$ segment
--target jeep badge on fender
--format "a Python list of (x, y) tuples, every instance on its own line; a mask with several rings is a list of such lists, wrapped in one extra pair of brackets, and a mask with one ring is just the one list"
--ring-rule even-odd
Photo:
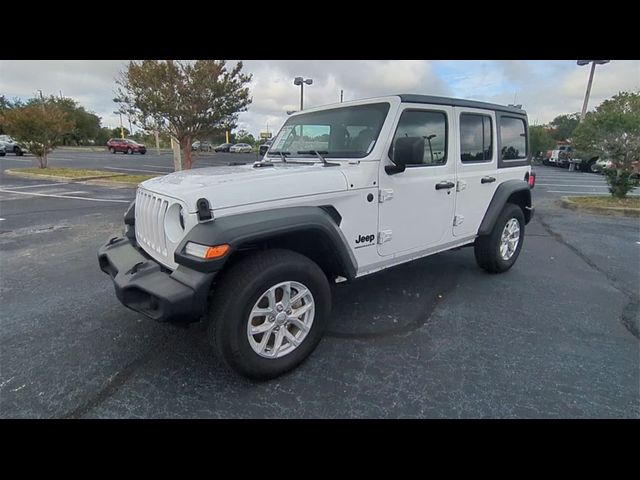
[(243, 375), (259, 379), (274, 378), (302, 363), (320, 342), (331, 314), (331, 284), (347, 281), (445, 250), (466, 246), (473, 247), (478, 265), (488, 272), (499, 273), (512, 268), (522, 249), (525, 230), (534, 213), (528, 181), (531, 174), (527, 114), (519, 108), (451, 98), (406, 94), (343, 103), (305, 110), (289, 116), (262, 160), (250, 165), (231, 165), (178, 172), (145, 181), (138, 186), (136, 198), (125, 214), (125, 236), (112, 238), (98, 250), (100, 268), (111, 276), (118, 298), (125, 306), (157, 321), (206, 321), (210, 344), (226, 363)]
[(369, 243), (374, 241), (375, 237), (376, 236), (372, 234), (364, 236), (360, 235), (359, 235), (355, 242), (356, 244), (365, 243)]

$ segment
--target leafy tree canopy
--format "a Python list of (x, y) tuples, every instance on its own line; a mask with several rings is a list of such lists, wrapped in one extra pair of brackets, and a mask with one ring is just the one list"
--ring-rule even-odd
[(145, 60), (140, 62), (132, 61), (117, 81), (116, 102), (120, 103), (122, 111), (133, 116), (135, 124), (149, 131), (157, 130), (166, 132), (176, 138), (181, 145), (182, 157), (182, 165), (175, 165), (177, 169), (192, 168), (191, 144), (194, 139), (235, 122), (238, 113), (246, 110), (251, 101), (247, 84), (251, 81), (252, 75), (242, 73), (243, 63), (239, 62), (234, 68), (228, 69), (224, 60), (199, 60), (194, 62)]
[(614, 168), (605, 172), (612, 195), (622, 197), (638, 183), (631, 179), (634, 167), (640, 159), (640, 92), (621, 92), (597, 106), (594, 111), (587, 114), (574, 133), (574, 145), (581, 150), (596, 153), (605, 159), (612, 160)]
[(45, 103), (38, 106), (32, 104), (22, 108), (15, 108), (7, 110), (0, 115), (0, 120), (9, 135), (26, 146), (29, 151), (37, 157), (41, 168), (46, 168), (48, 163), (48, 154), (61, 142), (64, 135), (70, 133), (73, 129), (73, 122), (68, 118), (68, 114), (55, 105)]

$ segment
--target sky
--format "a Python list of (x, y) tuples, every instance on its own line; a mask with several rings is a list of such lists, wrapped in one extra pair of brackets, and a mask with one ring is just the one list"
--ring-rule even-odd
[[(287, 117), (286, 111), (299, 109), (300, 88), (292, 83), (295, 76), (313, 78), (313, 86), (304, 86), (304, 108), (339, 102), (342, 88), (345, 101), (390, 94), (412, 93), (447, 96), (506, 104), (521, 104), (528, 113), (530, 124), (544, 124), (561, 114), (579, 112), (582, 107), (590, 66), (578, 67), (575, 60), (529, 61), (505, 60), (321, 60), (245, 60), (243, 71), (254, 75), (250, 86), (253, 101), (246, 112), (240, 113), (238, 125), (257, 137), (261, 131), (276, 132)], [(62, 95), (75, 99), (83, 106), (101, 117), (103, 126), (116, 127), (120, 118), (113, 113), (117, 106), (113, 102), (116, 76), (125, 68), (128, 61), (108, 60), (48, 60), (40, 61), (0, 60), (0, 94), (10, 99), (25, 99), (38, 95), (38, 89), (45, 95)], [(640, 60), (613, 60), (607, 64), (597, 66), (589, 104), (589, 110), (620, 91), (640, 91)], [(238, 60), (228, 60), (231, 66)]]

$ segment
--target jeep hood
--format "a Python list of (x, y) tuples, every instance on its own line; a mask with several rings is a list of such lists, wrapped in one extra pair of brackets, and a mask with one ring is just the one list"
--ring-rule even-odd
[(196, 212), (196, 201), (201, 198), (209, 199), (212, 210), (317, 194), (343, 191), (347, 190), (347, 180), (340, 167), (325, 167), (320, 164), (307, 165), (293, 164), (276, 164), (275, 166), (255, 168), (251, 165), (211, 167), (172, 173), (168, 175), (151, 179), (140, 184), (142, 188), (161, 195), (166, 195), (184, 201), (189, 212)]

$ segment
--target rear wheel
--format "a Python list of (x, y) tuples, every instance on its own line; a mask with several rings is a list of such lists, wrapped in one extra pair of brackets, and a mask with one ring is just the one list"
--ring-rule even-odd
[(475, 247), (474, 251), (476, 260), (479, 266), (490, 273), (502, 273), (511, 268), (519, 255), (524, 240), (525, 224), (523, 211), (518, 205), (507, 203), (498, 218), (490, 234), (478, 237), (475, 242)]
[(292, 251), (275, 249), (256, 253), (242, 260), (223, 273), (214, 292), (208, 317), (208, 329), (209, 339), (215, 352), (232, 368), (245, 376), (256, 379), (267, 379), (276, 377), (294, 368), (310, 355), (322, 338), (331, 306), (329, 282), (321, 269), (307, 257)]
[(15, 146), (14, 149), (14, 154), (17, 156), (23, 156), (24, 154), (24, 153), (19, 146)]

